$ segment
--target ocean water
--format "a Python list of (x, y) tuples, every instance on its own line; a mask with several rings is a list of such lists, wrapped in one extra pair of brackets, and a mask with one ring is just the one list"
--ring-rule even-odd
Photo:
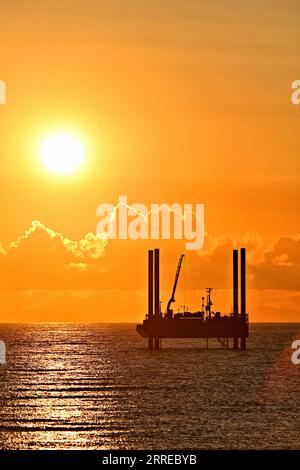
[(222, 350), (217, 342), (211, 341), (207, 351), (204, 340), (164, 340), (162, 351), (147, 351), (146, 340), (137, 335), (134, 324), (38, 324), (34, 325), (0, 325), (0, 339), (5, 341), (7, 348), (7, 364), (0, 367), (0, 449), (240, 449), (300, 449), (300, 367), (291, 363), (292, 339), (300, 338), (300, 324), (252, 324), (247, 351)]

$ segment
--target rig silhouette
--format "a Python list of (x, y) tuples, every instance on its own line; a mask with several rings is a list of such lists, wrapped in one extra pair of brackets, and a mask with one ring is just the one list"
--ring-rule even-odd
[(136, 329), (139, 334), (148, 340), (148, 346), (149, 350), (161, 348), (161, 338), (206, 338), (208, 348), (208, 338), (218, 339), (223, 348), (228, 348), (230, 338), (234, 349), (246, 350), (246, 339), (249, 335), (249, 328), (248, 315), (246, 311), (246, 249), (241, 247), (240, 254), (240, 313), (239, 308), (238, 269), (238, 250), (233, 250), (233, 312), (226, 314), (212, 311), (211, 288), (206, 288), (206, 302), (202, 296), (202, 310), (194, 312), (184, 311), (175, 315), (171, 307), (175, 300), (176, 290), (184, 255), (180, 256), (175, 276), (172, 293), (167, 305), (166, 312), (162, 313), (160, 305), (160, 262), (158, 249), (148, 250), (148, 312), (142, 324), (138, 324)]

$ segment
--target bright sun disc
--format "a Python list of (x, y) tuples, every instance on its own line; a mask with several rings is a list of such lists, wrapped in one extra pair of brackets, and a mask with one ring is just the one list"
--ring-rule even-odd
[(42, 141), (41, 154), (42, 160), (45, 166), (52, 172), (64, 174), (71, 173), (77, 170), (82, 163), (84, 158), (84, 152), (82, 144), (77, 138), (70, 134), (64, 133), (58, 133), (45, 138), (43, 142)]

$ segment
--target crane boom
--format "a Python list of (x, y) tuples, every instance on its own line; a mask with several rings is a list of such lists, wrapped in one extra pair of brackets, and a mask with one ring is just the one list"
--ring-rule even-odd
[(170, 310), (171, 304), (175, 302), (175, 295), (178, 281), (182, 264), (184, 256), (186, 255), (182, 254), (179, 259), (175, 276), (172, 293), (167, 305), (166, 315), (170, 314)]

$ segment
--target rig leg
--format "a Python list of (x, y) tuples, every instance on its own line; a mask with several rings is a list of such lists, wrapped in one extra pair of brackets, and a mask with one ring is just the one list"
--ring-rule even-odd
[(157, 337), (155, 337), (154, 340), (154, 348), (155, 350), (159, 350), (160, 346), (160, 339)]
[(228, 341), (228, 337), (226, 340), (226, 348), (228, 349), (229, 346)]
[(246, 348), (246, 338), (241, 338), (241, 350), (245, 350)]
[(149, 350), (153, 350), (153, 339), (154, 338), (150, 337), (148, 339), (148, 348)]
[(233, 346), (235, 350), (239, 349), (239, 346), (238, 337), (234, 337), (233, 340)]

